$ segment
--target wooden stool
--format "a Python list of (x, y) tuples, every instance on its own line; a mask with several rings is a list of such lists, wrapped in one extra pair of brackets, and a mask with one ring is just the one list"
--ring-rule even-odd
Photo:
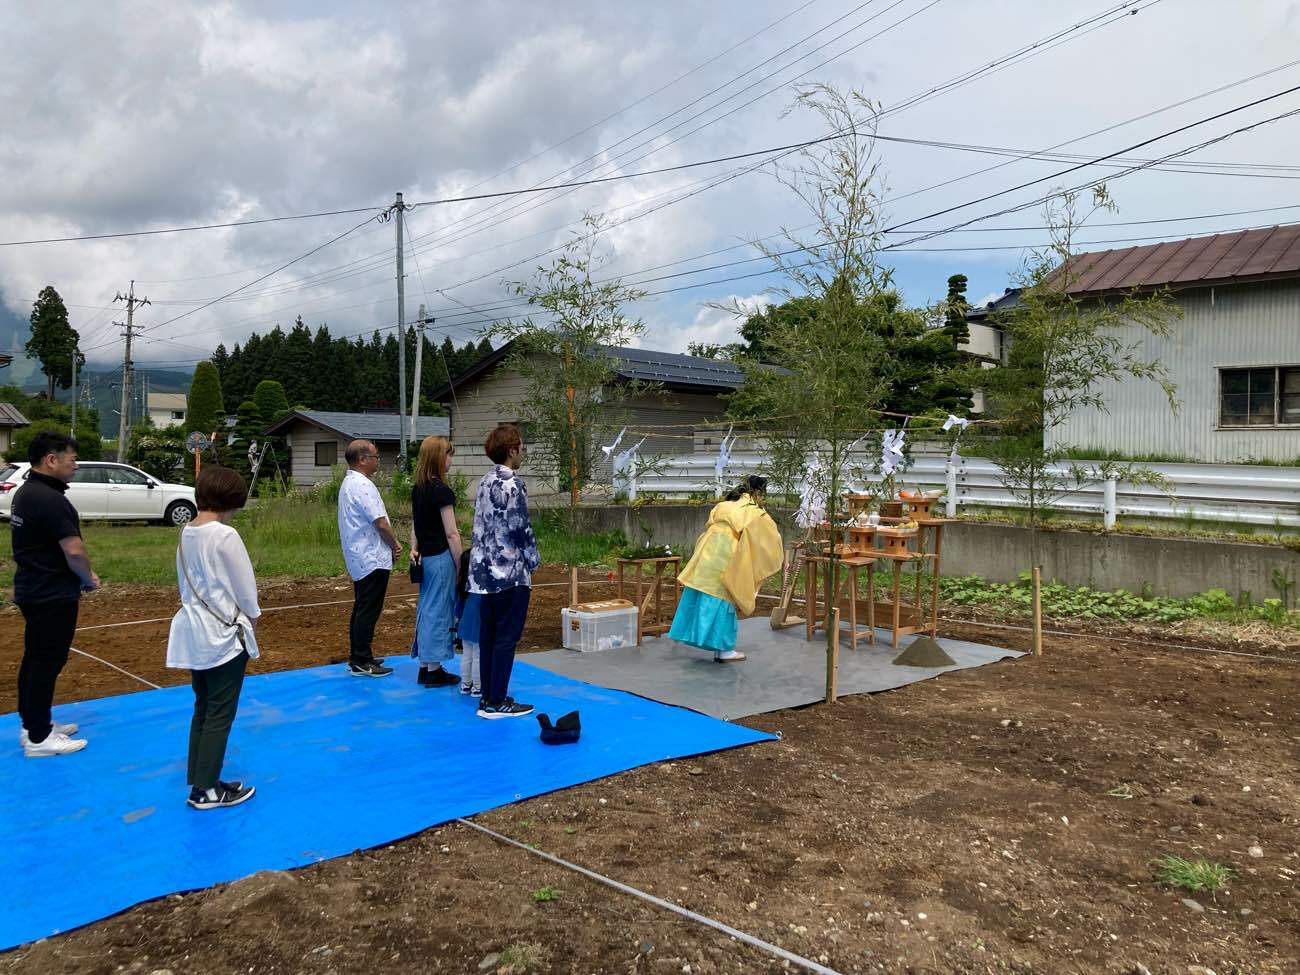
[(858, 555), (853, 555), (840, 560), (849, 575), (849, 642), (851, 649), (856, 650), (860, 633), (857, 623), (857, 607), (859, 598), (858, 581), (859, 570), (863, 568), (867, 569), (867, 631), (868, 643), (874, 645), (875, 641), (874, 627), (875, 611), (874, 584), (874, 572), (875, 558)]
[[(652, 559), (619, 559), (617, 563), (618, 575), (618, 598), (625, 598), (625, 572), (628, 567), (632, 567), (636, 590), (635, 603), (638, 609), (637, 630), (637, 646), (641, 645), (646, 635), (661, 636), (669, 631), (681, 592), (681, 585), (676, 578), (681, 566), (681, 556), (666, 556)], [(665, 578), (672, 583), (672, 606), (665, 605), (663, 589)], [(643, 575), (642, 566), (653, 566), (653, 576)]]
[(828, 556), (808, 556), (805, 561), (806, 578), (805, 585), (805, 615), (806, 637), (809, 642), (813, 640), (818, 629), (826, 630), (832, 623), (834, 608), (838, 603), (846, 585), (849, 593), (849, 622), (848, 643), (855, 650), (861, 633), (857, 625), (858, 573), (861, 568), (867, 568), (868, 618), (868, 642), (874, 645), (874, 570), (875, 558), (845, 552), (837, 560), (845, 571), (837, 581), (836, 591), (823, 600), (824, 615), (818, 624), (817, 595), (819, 570), (828, 562)]

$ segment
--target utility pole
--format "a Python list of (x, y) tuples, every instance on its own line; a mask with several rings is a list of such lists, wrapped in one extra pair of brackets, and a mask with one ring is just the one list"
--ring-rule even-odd
[(413, 438), (419, 441), (418, 423), (420, 408), (422, 369), (422, 353), (424, 341), (424, 333), (426, 325), (434, 323), (434, 319), (426, 317), (426, 307), (422, 303), (419, 307), (418, 318), (415, 323), (417, 334), (416, 356), (413, 388), (410, 431)]
[(75, 440), (77, 417), (78, 385), (78, 377), (77, 360), (78, 356), (77, 343), (74, 343), (71, 360), (72, 376), (71, 399), (71, 419), (70, 432)]
[(397, 317), (397, 326), (399, 350), (399, 466), (405, 466), (409, 446), (406, 422), (407, 418), (404, 295), (404, 247), (403, 232), (404, 226), (403, 215), (406, 208), (403, 202), (402, 192), (397, 192), (393, 210), (395, 217), (396, 241)]
[(126, 303), (127, 313), (124, 336), (125, 342), (117, 459), (120, 464), (126, 462), (130, 425), (129, 416), (132, 403), (133, 362), (131, 356), (132, 341), (135, 333), (133, 318), (135, 308), (150, 304), (148, 298), (135, 298), (134, 293), (134, 283), (132, 279), (127, 296), (117, 293), (114, 301), (122, 301)]

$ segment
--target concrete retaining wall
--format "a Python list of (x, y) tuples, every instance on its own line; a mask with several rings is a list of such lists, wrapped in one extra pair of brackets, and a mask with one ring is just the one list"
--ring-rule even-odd
[[(1107, 535), (1073, 531), (1043, 531), (1039, 540), (1045, 578), (1105, 590), (1121, 588), (1137, 592), (1148, 584), (1155, 595), (1181, 597), (1220, 587), (1236, 598), (1247, 592), (1255, 601), (1282, 595), (1275, 581), (1275, 572), (1293, 584), (1300, 578), (1300, 553), (1282, 546), (1116, 534)], [(995, 582), (1011, 582), (1030, 566), (1029, 529), (1014, 526), (967, 523), (945, 528), (942, 571), (945, 576), (977, 575)], [(710, 509), (708, 505), (650, 505), (635, 509), (624, 505), (582, 509), (585, 531), (622, 530), (630, 543), (638, 544), (647, 538), (641, 526), (649, 527), (653, 543), (691, 546), (703, 528)], [(1288, 598), (1292, 608), (1297, 604), (1294, 588)]]

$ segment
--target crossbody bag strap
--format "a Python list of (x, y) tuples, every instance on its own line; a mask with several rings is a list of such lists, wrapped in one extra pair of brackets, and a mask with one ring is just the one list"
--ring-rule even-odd
[[(178, 541), (178, 558), (184, 575), (193, 595), (206, 610), (215, 618), (224, 625), (240, 630), (240, 626), (237, 620), (227, 620), (213, 609), (202, 597), (194, 584), (187, 567), (183, 544), (183, 535), (184, 529), (182, 528)], [(242, 641), (242, 630), (240, 634)]]

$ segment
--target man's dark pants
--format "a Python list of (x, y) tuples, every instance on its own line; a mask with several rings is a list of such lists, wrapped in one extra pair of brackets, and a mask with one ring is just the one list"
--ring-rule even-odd
[(506, 699), (517, 643), (522, 635), (531, 595), (531, 587), (517, 586), (500, 592), (484, 594), (481, 603), (480, 643), (480, 680), (482, 691), (481, 701), (485, 704), (498, 705)]
[(359, 580), (354, 580), (354, 602), (349, 626), (350, 658), (352, 663), (363, 664), (374, 660), (372, 645), (376, 624), (381, 614), (390, 578), (390, 569), (378, 569)]
[(195, 698), (195, 705), (189, 740), (187, 775), (187, 784), (204, 791), (216, 787), (223, 765), (229, 734), (236, 712), (249, 656), (242, 650), (236, 657), (214, 668), (190, 671)]
[(18, 705), (22, 724), (33, 743), (43, 742), (52, 730), (51, 711), (57, 679), (67, 660), (77, 621), (79, 602), (74, 600), (51, 603), (29, 604), (19, 606), (25, 620), (24, 651), (18, 677)]

